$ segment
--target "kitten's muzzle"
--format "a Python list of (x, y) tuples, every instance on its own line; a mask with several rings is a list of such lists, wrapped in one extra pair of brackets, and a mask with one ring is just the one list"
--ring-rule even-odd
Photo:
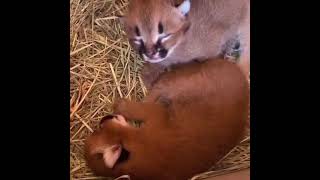
[(146, 56), (151, 59), (155, 58), (155, 57), (157, 53), (157, 49), (155, 48), (150, 49), (152, 50), (147, 50), (145, 53)]
[(162, 59), (166, 57), (168, 53), (168, 50), (163, 47), (162, 45), (157, 44), (155, 45), (151, 48), (149, 49), (145, 49), (141, 51), (143, 55), (145, 55), (149, 60), (150, 61), (154, 61), (152, 60), (158, 61), (156, 60)]

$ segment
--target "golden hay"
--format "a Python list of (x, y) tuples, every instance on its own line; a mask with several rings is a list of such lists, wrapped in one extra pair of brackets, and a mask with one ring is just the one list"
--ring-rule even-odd
[[(122, 28), (117, 21), (116, 14), (123, 14), (128, 3), (127, 0), (94, 0), (90, 1), (78, 0), (71, 0), (70, 25), (70, 68), (70, 136), (70, 178), (76, 180), (103, 179), (94, 176), (87, 167), (83, 158), (83, 149), (84, 139), (96, 128), (99, 121), (103, 116), (111, 112), (111, 106), (116, 98), (125, 97), (134, 100), (140, 100), (145, 96), (146, 91), (139, 73), (143, 64), (139, 56), (134, 53), (123, 34)], [(199, 179), (225, 172), (249, 167), (250, 157), (250, 136), (238, 146), (214, 167), (211, 172), (200, 175)]]

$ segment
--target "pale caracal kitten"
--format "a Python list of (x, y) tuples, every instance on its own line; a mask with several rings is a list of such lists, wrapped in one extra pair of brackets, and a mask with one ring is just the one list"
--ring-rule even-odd
[(241, 53), (238, 63), (247, 76), (249, 75), (250, 55), (250, 0), (130, 0), (127, 13), (123, 16), (119, 17), (124, 27), (130, 43), (137, 52), (142, 56), (146, 63), (142, 71), (142, 77), (147, 87), (151, 86), (161, 73), (166, 69), (172, 65), (185, 63), (194, 60), (202, 61), (220, 56), (234, 45), (240, 43)]

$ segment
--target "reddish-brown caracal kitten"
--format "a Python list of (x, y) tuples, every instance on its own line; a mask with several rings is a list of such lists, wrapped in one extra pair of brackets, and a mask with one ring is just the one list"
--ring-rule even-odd
[[(221, 60), (216, 60), (184, 65), (162, 75), (143, 102), (133, 102), (122, 100), (115, 104), (115, 115), (109, 115), (101, 120), (100, 128), (93, 133), (86, 141), (86, 158), (88, 165), (97, 175), (118, 177), (125, 174), (130, 176), (132, 180), (185, 180), (196, 174), (207, 170), (231, 150), (243, 137), (246, 122), (249, 110), (249, 97), (248, 82), (238, 66), (229, 61)], [(142, 121), (140, 128), (129, 125), (128, 120)]]

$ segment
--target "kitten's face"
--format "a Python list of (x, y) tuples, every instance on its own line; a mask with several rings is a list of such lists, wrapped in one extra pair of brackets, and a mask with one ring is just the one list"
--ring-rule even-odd
[(174, 50), (176, 46), (183, 38), (185, 33), (189, 29), (190, 24), (187, 18), (187, 15), (190, 9), (190, 1), (186, 0), (182, 2), (175, 2), (172, 0), (131, 0), (127, 15), (121, 18), (131, 45), (142, 56), (144, 60), (153, 63), (157, 63), (166, 59)]
[(114, 170), (120, 167), (125, 164), (128, 158), (128, 154), (129, 152), (124, 149), (121, 143), (121, 138), (118, 130), (120, 126), (128, 126), (123, 116), (118, 115), (116, 116), (107, 116), (102, 119), (100, 123), (100, 128), (98, 129), (91, 135), (86, 139), (85, 146), (85, 157), (89, 167), (99, 176), (114, 176)]

